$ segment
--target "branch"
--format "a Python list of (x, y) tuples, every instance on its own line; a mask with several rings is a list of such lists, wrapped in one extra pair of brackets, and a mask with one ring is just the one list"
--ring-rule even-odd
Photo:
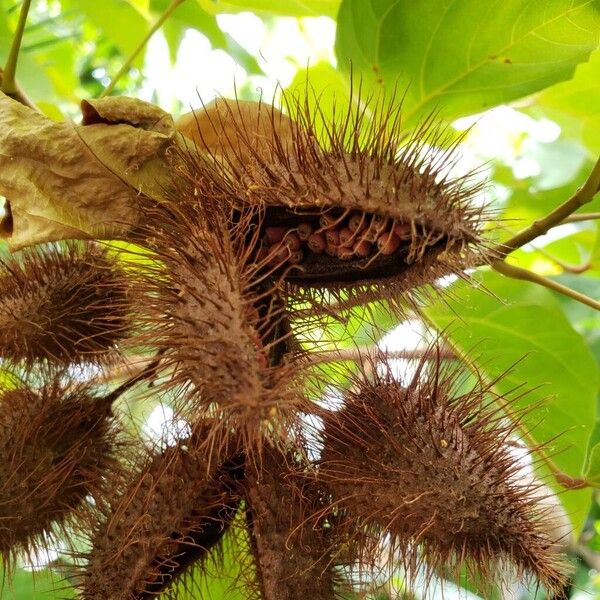
[(17, 92), (17, 86), (15, 78), (19, 52), (21, 45), (22, 39), (29, 10), (31, 4), (31, 0), (24, 0), (21, 9), (17, 26), (4, 70), (0, 90), (6, 94), (11, 96)]
[(552, 228), (563, 223), (568, 218), (578, 209), (592, 200), (595, 195), (600, 189), (600, 157), (594, 167), (590, 175), (582, 187), (577, 190), (574, 195), (546, 216), (534, 222), (528, 227), (501, 245), (500, 252), (501, 258), (505, 258), (509, 254), (515, 250), (532, 241), (538, 237), (545, 234)]
[[(326, 351), (321, 351), (310, 353), (308, 357), (310, 364), (317, 364), (344, 361), (362, 362), (371, 358), (380, 355), (386, 358), (395, 359), (419, 360), (429, 356), (428, 352), (424, 349), (393, 351), (386, 352), (376, 347), (337, 349)], [(451, 360), (457, 359), (456, 354), (448, 347), (440, 349), (440, 358)]]
[(17, 63), (28, 12), (31, 4), (31, 0), (25, 0), (21, 8), (19, 19), (9, 54), (4, 69), (0, 69), (0, 91), (14, 100), (19, 102), (24, 105), (37, 111), (39, 110), (35, 104), (30, 100), (16, 81), (16, 73)]
[(529, 281), (547, 288), (572, 298), (595, 309), (600, 311), (600, 302), (593, 299), (557, 282), (517, 266), (509, 264), (503, 261), (497, 261), (491, 265), (494, 270), (510, 278)]
[(591, 213), (581, 213), (572, 215), (567, 217), (563, 220), (561, 224), (582, 222), (586, 221), (595, 220), (600, 220), (600, 212), (593, 212)]
[(112, 79), (110, 83), (103, 91), (100, 95), (100, 99), (107, 96), (114, 91), (116, 84), (121, 77), (130, 69), (132, 64), (145, 47), (149, 40), (160, 28), (168, 18), (185, 0), (172, 0), (171, 2), (164, 12), (153, 25), (148, 32), (131, 54), (125, 61), (120, 69)]

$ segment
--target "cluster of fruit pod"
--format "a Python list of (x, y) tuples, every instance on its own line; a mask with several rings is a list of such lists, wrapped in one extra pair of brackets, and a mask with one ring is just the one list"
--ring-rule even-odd
[[(13, 376), (6, 378), (0, 401), (0, 556), (7, 567), (55, 540), (73, 544), (70, 578), (85, 600), (136, 600), (167, 592), (173, 597), (219, 568), (223, 541), (245, 531), (250, 541), (239, 545), (240, 558), (250, 562), (236, 580), (248, 598), (267, 600), (335, 600), (359, 585), (350, 575), (383, 567), (403, 568), (409, 583), (424, 574), (459, 578), (465, 567), (485, 591), (500, 583), (507, 566), (555, 591), (565, 582), (552, 494), (530, 475), (509, 442), (517, 443), (523, 411), (511, 410), (511, 399), (497, 397), (492, 386), (441, 355), (435, 343), (425, 351), (410, 382), (400, 383), (380, 355), (371, 369), (351, 370), (342, 406), (335, 408), (311, 400), (311, 381), (322, 379), (297, 336), (302, 320), (321, 311), (345, 317), (344, 303), (358, 287), (367, 302), (433, 285), (438, 276), (462, 272), (483, 254), (481, 208), (469, 205), (475, 189), (429, 165), (421, 140), (406, 140), (389, 108), (365, 128), (360, 110), (328, 129), (328, 140), (316, 140), (308, 107), (294, 122), (272, 107), (220, 100), (192, 120), (198, 128), (207, 119), (221, 146), (201, 148), (207, 137), (180, 125), (183, 134), (196, 141), (194, 152), (175, 147), (179, 161), (171, 195), (159, 205), (149, 202), (136, 241), (144, 246), (143, 259), (133, 266), (112, 247), (77, 242), (40, 247), (4, 260), (0, 283), (0, 354)], [(140, 397), (166, 397), (188, 427), (170, 447), (135, 440), (124, 429), (115, 404), (133, 387)], [(109, 392), (90, 375), (90, 364), (103, 372), (143, 350), (145, 367)], [(279, 268), (284, 263), (302, 268), (301, 277)], [(75, 550), (83, 536), (90, 544), (86, 552)], [(307, 289), (314, 303), (300, 305)]]

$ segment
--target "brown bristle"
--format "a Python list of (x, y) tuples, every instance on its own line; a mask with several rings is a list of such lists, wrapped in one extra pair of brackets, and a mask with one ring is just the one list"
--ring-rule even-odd
[(464, 566), (483, 590), (503, 584), (500, 565), (507, 561), (513, 564), (522, 578), (534, 577), (550, 590), (558, 590), (564, 582), (564, 565), (556, 550), (548, 504), (539, 492), (540, 484), (523, 477), (523, 464), (506, 442), (513, 435), (517, 435), (518, 419), (513, 415), (506, 415), (507, 399), (494, 396), (491, 386), (478, 382), (468, 391), (457, 392), (466, 375), (455, 368), (442, 365), (436, 349), (432, 348), (421, 363), (412, 381), (404, 388), (388, 372), (357, 383), (357, 391), (348, 393), (341, 411), (326, 413), (319, 473), (320, 480), (329, 486), (337, 510), (343, 511), (354, 525), (359, 547), (367, 554), (371, 536), (389, 536), (394, 558), (402, 561), (410, 577), (417, 576), (416, 567), (427, 566), (429, 574), (446, 572), (457, 579)]
[[(202, 194), (215, 199), (226, 197), (235, 199), (239, 207), (259, 207), (264, 211), (265, 227), (285, 226), (293, 230), (306, 221), (314, 228), (326, 232), (329, 249), (306, 252), (300, 267), (282, 272), (292, 292), (310, 297), (310, 291), (357, 289), (368, 284), (371, 299), (433, 283), (441, 276), (463, 272), (471, 266), (486, 261), (491, 252), (480, 238), (486, 211), (476, 197), (483, 187), (472, 175), (453, 177), (448, 172), (456, 161), (458, 142), (446, 143), (451, 134), (430, 117), (411, 133), (400, 128), (400, 106), (393, 97), (372, 103), (361, 97), (331, 122), (320, 107), (312, 108), (310, 98), (293, 96), (286, 92), (281, 102), (294, 119), (288, 119), (284, 128), (279, 127), (281, 111), (272, 107), (272, 121), (278, 125), (256, 137), (254, 121), (259, 118), (264, 121), (265, 104), (255, 104), (255, 117), (249, 128), (239, 125), (251, 112), (251, 104), (222, 99), (229, 117), (210, 121), (214, 130), (225, 129), (238, 145), (235, 152), (217, 151), (208, 146), (195, 156), (188, 152), (184, 160), (188, 175), (196, 179)], [(412, 234), (398, 236), (399, 244), (386, 244), (383, 252), (373, 246), (370, 256), (356, 255), (342, 260), (332, 249), (339, 244), (339, 231), (367, 228), (359, 239), (373, 243), (394, 224), (402, 223)], [(323, 120), (328, 126), (319, 131), (314, 123)], [(240, 164), (239, 156), (249, 154), (250, 160)], [(258, 142), (261, 152), (250, 152)], [(203, 119), (211, 117), (199, 111)]]
[(3, 261), (0, 277), (0, 354), (5, 358), (31, 366), (40, 360), (64, 365), (75, 362), (105, 362), (115, 357), (116, 347), (130, 332), (131, 310), (127, 279), (123, 269), (102, 250), (92, 245), (63, 244), (25, 250), (15, 257)]
[(296, 377), (298, 367), (293, 359), (279, 366), (279, 358), (291, 350), (291, 337), (282, 300), (264, 270), (272, 272), (295, 267), (290, 263), (301, 259), (284, 243), (289, 234), (270, 248), (266, 265), (255, 260), (258, 242), (262, 237), (259, 215), (232, 213), (226, 205), (199, 202), (185, 179), (180, 177), (180, 190), (171, 204), (165, 203), (156, 209), (156, 227), (147, 231), (157, 256), (139, 275), (141, 334), (131, 341), (162, 354), (158, 375), (165, 375), (162, 388), (174, 394), (177, 407), (194, 421), (199, 417), (218, 414), (221, 418), (213, 421), (222, 431), (234, 431), (250, 445), (259, 444), (265, 436), (276, 442), (288, 435), (290, 422), (295, 421), (298, 409), (305, 401)]
[(299, 468), (292, 458), (269, 448), (265, 453), (260, 470), (249, 469), (243, 487), (256, 573), (261, 600), (334, 600), (338, 597), (340, 582), (333, 565), (334, 535), (333, 527), (327, 528), (322, 521), (315, 524), (309, 522), (310, 516), (320, 505), (322, 499), (319, 493), (309, 485), (294, 487), (292, 473)]
[(108, 491), (104, 479), (107, 472), (118, 469), (114, 451), (121, 445), (109, 402), (105, 399), (94, 397), (86, 387), (72, 382), (68, 385), (55, 378), (41, 389), (34, 390), (23, 384), (3, 392), (0, 397), (0, 533), (0, 557), (5, 565), (11, 566), (16, 553), (34, 554), (38, 549), (43, 548), (54, 535), (63, 532), (73, 510), (84, 507), (87, 495), (97, 498)]
[(98, 517), (91, 539), (92, 548), (87, 555), (87, 564), (74, 578), (84, 600), (139, 600), (156, 597), (186, 572), (193, 563), (200, 564), (210, 550), (217, 545), (228, 528), (238, 508), (239, 498), (236, 492), (236, 480), (243, 476), (243, 460), (234, 447), (229, 447), (231, 459), (219, 464), (209, 465), (200, 434), (196, 433), (165, 450), (150, 452), (143, 448), (137, 463), (117, 479), (110, 480), (113, 488), (106, 502), (98, 507)]

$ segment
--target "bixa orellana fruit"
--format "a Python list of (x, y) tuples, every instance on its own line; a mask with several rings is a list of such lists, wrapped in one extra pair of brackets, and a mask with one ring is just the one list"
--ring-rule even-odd
[[(245, 597), (266, 600), (330, 600), (343, 597), (344, 592), (348, 592), (349, 582), (344, 580), (340, 571), (341, 549), (344, 540), (336, 536), (335, 518), (331, 515), (313, 522), (311, 515), (326, 506), (326, 495), (316, 484), (314, 480), (303, 481), (295, 476), (296, 472), (306, 466), (295, 453), (286, 454), (274, 449), (267, 449), (259, 468), (248, 467), (243, 485), (243, 492), (251, 543), (250, 547), (254, 563), (255, 585), (250, 584)], [(253, 586), (256, 591), (255, 597), (247, 595)]]
[(38, 362), (66, 365), (75, 362), (106, 362), (115, 357), (117, 344), (128, 335), (130, 328), (130, 301), (125, 273), (105, 251), (94, 244), (69, 243), (30, 248), (2, 261), (0, 269), (0, 356), (29, 367)]
[(517, 434), (518, 418), (510, 413), (510, 401), (494, 395), (491, 386), (480, 382), (461, 389), (467, 380), (455, 366), (444, 366), (433, 348), (420, 364), (412, 381), (404, 386), (399, 383), (384, 369), (356, 383), (355, 389), (346, 394), (343, 407), (338, 411), (325, 411), (318, 479), (329, 488), (335, 509), (344, 515), (365, 563), (384, 538), (389, 546), (391, 563), (405, 567), (409, 582), (422, 575), (443, 574), (458, 579), (463, 568), (485, 592), (502, 583), (510, 565), (524, 581), (532, 577), (551, 591), (559, 590), (564, 583), (565, 567), (558, 551), (561, 541), (557, 539), (554, 518), (556, 507), (543, 496), (548, 489), (525, 472), (522, 460), (509, 445)]
[(230, 457), (220, 462), (214, 458), (210, 462), (203, 443), (206, 431), (200, 427), (194, 434), (165, 449), (158, 444), (154, 450), (142, 445), (138, 454), (131, 455), (129, 468), (110, 481), (112, 490), (110, 496), (97, 506), (97, 516), (91, 536), (91, 550), (84, 556), (86, 563), (75, 577), (82, 598), (89, 600), (130, 600), (154, 597), (166, 590), (193, 563), (200, 567), (210, 551), (214, 550), (229, 527), (240, 502), (236, 483), (244, 474), (244, 460), (230, 439), (223, 455)]
[(469, 267), (486, 261), (489, 253), (480, 237), (485, 210), (477, 198), (482, 186), (471, 176), (453, 176), (451, 170), (457, 160), (457, 141), (450, 142), (450, 134), (431, 117), (409, 135), (401, 124), (401, 105), (393, 98), (375, 101), (353, 96), (346, 111), (333, 110), (330, 119), (309, 92), (302, 98), (283, 91), (282, 105), (290, 116), (267, 104), (218, 99), (193, 115), (184, 115), (175, 126), (191, 140), (181, 162), (188, 177), (195, 179), (199, 196), (209, 203), (234, 198), (241, 207), (259, 207), (263, 214), (260, 225), (260, 243), (255, 246), (255, 259), (289, 283), (289, 292), (313, 294), (316, 289), (364, 291), (371, 298), (394, 295), (433, 282), (441, 276), (462, 272)]
[(139, 310), (142, 332), (133, 341), (161, 354), (159, 373), (169, 375), (163, 379), (163, 389), (173, 392), (178, 409), (192, 420), (209, 417), (215, 428), (224, 431), (234, 430), (250, 446), (266, 437), (270, 439), (286, 439), (300, 406), (305, 402), (288, 343), (289, 334), (278, 290), (268, 278), (260, 275), (250, 255), (256, 230), (247, 213), (236, 213), (224, 203), (216, 204), (201, 201), (195, 196), (193, 185), (182, 176), (177, 197), (156, 207), (155, 225), (146, 229), (146, 239), (150, 241), (154, 254), (139, 274)]
[(87, 386), (53, 376), (42, 388), (35, 389), (21, 382), (0, 394), (0, 538), (0, 557), (5, 564), (11, 565), (17, 554), (31, 555), (48, 544), (54, 536), (64, 534), (67, 525), (77, 521), (76, 516), (87, 511), (88, 496), (97, 501), (109, 491), (105, 486), (106, 474), (118, 470), (117, 451), (122, 445), (115, 420), (112, 414), (110, 398), (96, 397)]

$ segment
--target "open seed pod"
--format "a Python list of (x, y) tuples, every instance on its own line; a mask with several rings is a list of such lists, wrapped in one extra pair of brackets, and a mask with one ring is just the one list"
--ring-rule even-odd
[(117, 345), (129, 334), (131, 308), (126, 275), (104, 250), (92, 244), (69, 243), (28, 249), (9, 259), (3, 261), (0, 277), (0, 355), (16, 363), (21, 362), (28, 368), (39, 362), (63, 365), (76, 362), (105, 363), (115, 358)]
[(88, 563), (75, 578), (82, 598), (89, 600), (128, 600), (152, 598), (169, 588), (173, 581), (186, 574), (188, 566), (202, 563), (210, 550), (217, 545), (228, 528), (237, 510), (240, 499), (236, 491), (236, 482), (244, 473), (243, 459), (233, 446), (228, 447), (230, 459), (220, 463), (214, 460), (209, 463), (203, 444), (204, 431), (199, 431), (173, 446), (148, 452), (148, 447), (142, 447), (123, 475), (111, 480), (113, 494), (98, 506), (98, 516), (91, 539), (91, 549), (86, 557)]
[(201, 201), (195, 196), (192, 182), (180, 178), (178, 197), (157, 207), (153, 227), (148, 227), (146, 235), (155, 253), (140, 275), (139, 287), (140, 295), (141, 334), (132, 341), (150, 348), (161, 355), (159, 374), (165, 374), (163, 388), (173, 393), (179, 410), (193, 421), (208, 416), (220, 431), (234, 431), (250, 446), (260, 447), (262, 439), (285, 440), (295, 421), (298, 408), (305, 402), (293, 357), (289, 331), (280, 292), (270, 279), (260, 274), (260, 267), (252, 258), (256, 235), (255, 214), (238, 212), (224, 203), (217, 205)]
[[(480, 237), (484, 210), (475, 200), (482, 187), (469, 176), (453, 176), (449, 171), (457, 159), (457, 142), (449, 142), (450, 134), (431, 117), (413, 132), (405, 132), (401, 124), (401, 105), (393, 98), (376, 101), (352, 96), (349, 108), (329, 119), (313, 99), (283, 92), (282, 104), (293, 119), (284, 116), (279, 109), (263, 104), (221, 99), (197, 113), (197, 117), (184, 116), (177, 125), (182, 133), (193, 140), (182, 167), (195, 182), (200, 195), (217, 204), (225, 198), (235, 198), (240, 207), (260, 207), (264, 212), (256, 254), (259, 259), (270, 257), (270, 267), (279, 266), (279, 273), (297, 295), (310, 297), (321, 290), (351, 290), (354, 295), (366, 292), (367, 300), (392, 295), (434, 282), (441, 276), (462, 272), (470, 266), (485, 262), (488, 252)], [(327, 125), (319, 129), (315, 123), (322, 120)]]
[(323, 448), (319, 468), (319, 479), (330, 488), (336, 508), (344, 513), (367, 560), (372, 540), (389, 539), (390, 556), (406, 570), (409, 580), (418, 576), (421, 569), (459, 579), (461, 569), (465, 567), (484, 592), (502, 583), (506, 565), (512, 565), (523, 579), (533, 578), (554, 592), (564, 584), (564, 565), (557, 551), (560, 541), (554, 538), (553, 512), (541, 492), (542, 485), (524, 474), (523, 462), (510, 447), (510, 437), (517, 434), (518, 417), (511, 413), (509, 400), (494, 396), (491, 386), (478, 382), (465, 389), (464, 372), (443, 365), (434, 347), (422, 361), (412, 381), (406, 386), (399, 384), (388, 372), (357, 382), (357, 388), (346, 395), (343, 409), (324, 415)]
[(259, 469), (249, 467), (243, 485), (244, 496), (256, 576), (256, 598), (262, 600), (332, 600), (343, 597), (346, 584), (335, 567), (339, 566), (341, 541), (337, 536), (334, 517), (329, 514), (315, 521), (311, 520), (311, 514), (325, 506), (326, 497), (313, 481), (302, 481), (297, 476), (297, 471), (303, 467), (293, 456), (284, 454), (274, 449), (267, 449)]
[(0, 543), (0, 557), (5, 564), (11, 565), (17, 553), (31, 554), (44, 547), (54, 534), (64, 533), (65, 525), (69, 523), (72, 511), (86, 511), (87, 496), (97, 499), (108, 491), (105, 485), (105, 474), (118, 469), (116, 453), (121, 444), (109, 400), (94, 396), (86, 386), (53, 378), (40, 389), (34, 389), (23, 383), (0, 394)]

